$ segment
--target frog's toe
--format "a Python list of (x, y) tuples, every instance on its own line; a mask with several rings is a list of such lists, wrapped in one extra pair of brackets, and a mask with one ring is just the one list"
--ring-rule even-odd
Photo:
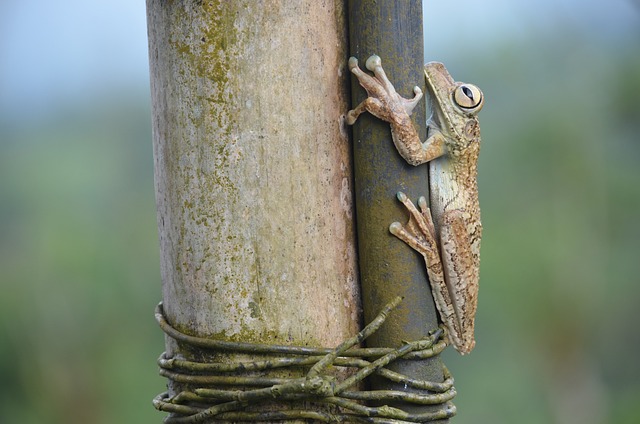
[(348, 66), (349, 70), (351, 70), (358, 67), (358, 60), (357, 58), (352, 56), (352, 57), (349, 58), (348, 62)]
[(402, 224), (399, 222), (394, 222), (390, 224), (389, 229), (390, 233), (397, 236), (401, 233), (402, 233), (403, 229)]
[(368, 70), (373, 71), (376, 67), (380, 67), (381, 65), (381, 58), (377, 55), (374, 54), (369, 57), (366, 62), (365, 65)]
[(351, 110), (347, 112), (345, 119), (346, 124), (348, 125), (352, 125), (356, 122), (357, 118), (357, 117), (354, 111), (352, 110)]

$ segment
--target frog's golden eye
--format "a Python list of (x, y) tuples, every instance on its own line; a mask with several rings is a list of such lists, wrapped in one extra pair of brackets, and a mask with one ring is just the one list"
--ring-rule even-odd
[(469, 84), (462, 84), (455, 89), (454, 96), (455, 103), (459, 106), (464, 109), (472, 109), (476, 108), (480, 109), (483, 103), (483, 95), (479, 88), (473, 85)]

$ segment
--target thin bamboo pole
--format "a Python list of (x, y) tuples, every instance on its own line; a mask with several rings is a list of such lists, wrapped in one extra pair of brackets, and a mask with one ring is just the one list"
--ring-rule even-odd
[[(392, 143), (389, 125), (367, 114), (363, 114), (353, 127), (354, 153), (355, 194), (357, 216), (358, 249), (364, 314), (367, 321), (373, 318), (383, 305), (396, 296), (402, 296), (404, 300), (399, 309), (390, 317), (382, 328), (368, 340), (367, 346), (397, 346), (404, 340), (417, 340), (438, 327), (437, 315), (429, 287), (423, 258), (388, 232), (390, 222), (406, 220), (406, 212), (396, 198), (396, 193), (401, 190), (414, 199), (428, 195), (428, 172), (426, 166), (414, 167), (408, 164), (400, 157)], [(359, 59), (361, 64), (372, 54), (380, 55), (386, 72), (399, 93), (407, 97), (413, 97), (413, 87), (418, 84), (425, 93), (423, 70), (422, 1), (396, 0), (379, 1), (371, 0), (349, 0), (350, 53)], [(443, 381), (442, 364), (438, 356), (422, 361), (401, 361), (393, 366), (400, 372), (426, 380)], [(422, 139), (426, 138), (425, 106), (423, 102), (411, 115)], [(366, 95), (356, 79), (352, 77), (352, 104), (357, 105)], [(382, 384), (384, 389), (404, 389), (401, 385), (388, 386), (373, 379), (373, 385)]]

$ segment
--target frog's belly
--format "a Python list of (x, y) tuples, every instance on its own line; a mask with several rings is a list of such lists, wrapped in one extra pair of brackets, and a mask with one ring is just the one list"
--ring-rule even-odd
[(455, 173), (451, 168), (451, 163), (446, 156), (432, 160), (429, 164), (430, 205), (435, 226), (438, 231), (443, 215), (446, 210), (461, 209), (465, 209), (468, 202), (454, 177)]

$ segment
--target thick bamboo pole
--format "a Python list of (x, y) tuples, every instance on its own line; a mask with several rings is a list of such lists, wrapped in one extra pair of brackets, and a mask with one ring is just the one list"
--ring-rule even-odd
[[(224, 340), (331, 347), (358, 331), (359, 308), (352, 208), (351, 148), (339, 118), (349, 108), (345, 7), (342, 1), (173, 1), (147, 0), (150, 53), (156, 193), (161, 252), (164, 312), (173, 326), (185, 333)], [(195, 355), (167, 338), (167, 355)]]
[[(358, 231), (358, 246), (364, 315), (368, 322), (392, 297), (401, 296), (405, 299), (398, 311), (391, 315), (383, 327), (367, 341), (367, 346), (397, 346), (404, 340), (417, 340), (438, 327), (437, 315), (429, 287), (424, 262), (421, 256), (390, 234), (388, 229), (390, 222), (406, 220), (407, 213), (395, 196), (400, 189), (413, 199), (428, 195), (428, 172), (426, 166), (412, 167), (402, 159), (392, 143), (389, 125), (365, 113), (358, 120), (353, 128), (354, 148), (355, 194)], [(374, 53), (381, 57), (384, 69), (399, 93), (409, 98), (413, 96), (413, 87), (418, 84), (424, 92), (422, 9), (421, 1), (397, 0), (380, 1), (370, 0), (349, 0), (350, 53), (359, 59), (363, 69), (365, 60)], [(393, 366), (400, 372), (417, 378), (439, 381), (443, 378), (441, 360), (437, 357), (422, 361), (401, 361)], [(425, 102), (414, 110), (412, 117), (422, 139), (426, 138)], [(366, 95), (356, 79), (352, 77), (352, 105), (357, 105)]]

